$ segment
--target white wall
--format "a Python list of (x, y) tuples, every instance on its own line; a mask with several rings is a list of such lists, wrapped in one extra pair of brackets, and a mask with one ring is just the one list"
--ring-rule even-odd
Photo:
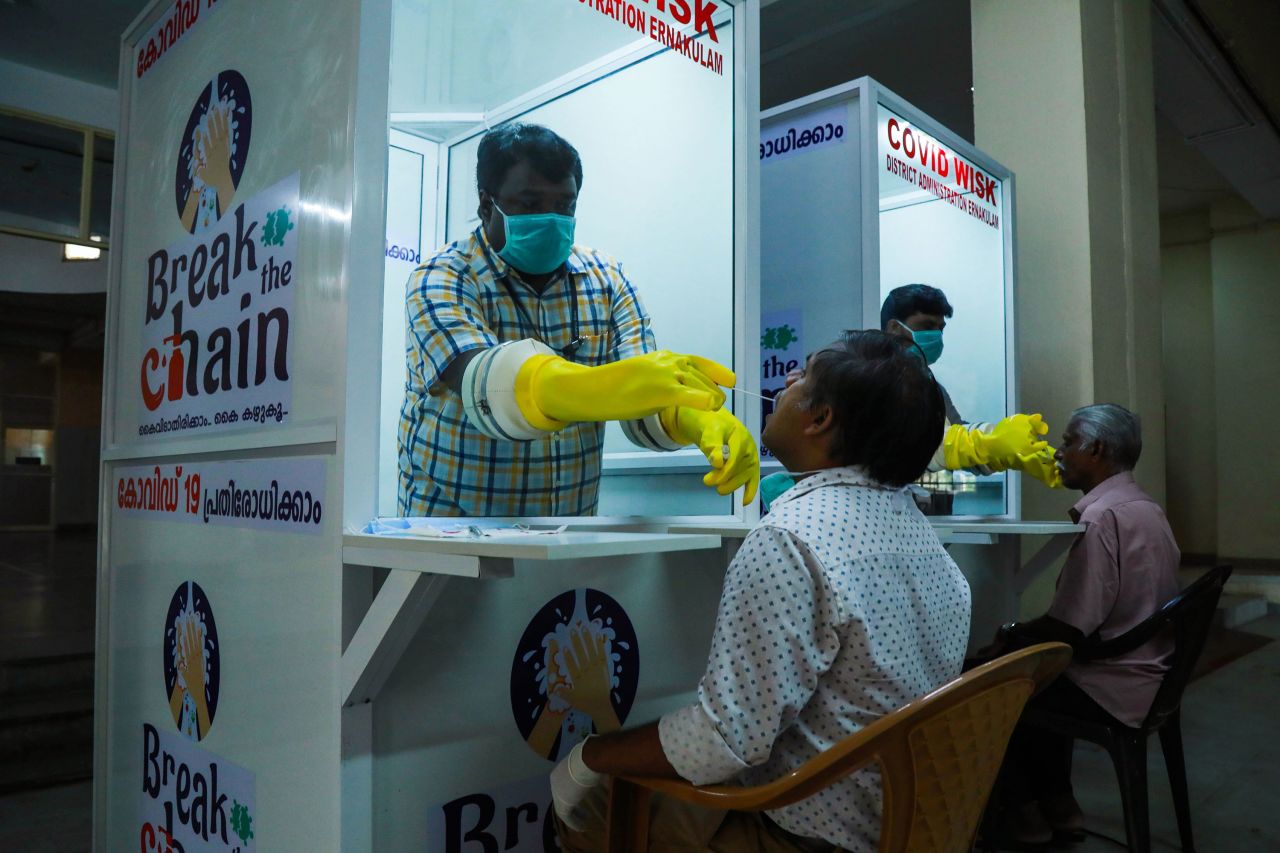
[(1183, 552), (1224, 562), (1280, 561), (1280, 504), (1275, 495), (1280, 474), (1280, 450), (1273, 441), (1274, 425), (1280, 418), (1280, 307), (1276, 271), (1280, 266), (1280, 223), (1262, 223), (1242, 201), (1232, 200), (1216, 204), (1211, 210), (1167, 219), (1162, 222), (1164, 369), (1168, 405), (1166, 423), (1169, 518)]
[(107, 252), (98, 261), (66, 262), (61, 260), (62, 244), (53, 242), (4, 234), (0, 234), (0, 291), (9, 291), (33, 293), (80, 293), (105, 292), (107, 288)]
[(1277, 272), (1280, 268), (1280, 223), (1258, 224), (1252, 213), (1225, 205), (1214, 208), (1210, 222), (1216, 233), (1211, 244), (1213, 304), (1218, 480), (1218, 552), (1221, 558), (1280, 560), (1280, 499), (1276, 496), (1280, 477), (1280, 447), (1275, 440), (1275, 425), (1280, 422), (1280, 305)]
[[(1218, 549), (1217, 515), (1219, 499), (1214, 324), (1214, 296), (1208, 211), (1162, 221), (1162, 250), (1164, 371), (1167, 409), (1164, 425), (1166, 441), (1170, 450), (1166, 457), (1167, 515), (1183, 555), (1214, 555)], [(1147, 424), (1147, 430), (1158, 428), (1157, 424)]]

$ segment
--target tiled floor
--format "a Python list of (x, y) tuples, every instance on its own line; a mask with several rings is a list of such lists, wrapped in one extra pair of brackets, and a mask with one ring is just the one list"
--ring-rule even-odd
[(92, 783), (84, 782), (72, 785), (0, 797), (0, 849), (9, 853), (78, 853), (91, 850)]
[[(1184, 698), (1182, 716), (1193, 826), (1197, 849), (1203, 853), (1273, 853), (1280, 850), (1280, 718), (1276, 707), (1280, 691), (1280, 643), (1272, 642), (1193, 682)], [(1074, 786), (1091, 828), (1123, 843), (1124, 831), (1117, 784), (1109, 758), (1101, 748), (1078, 743), (1075, 755)], [(1151, 738), (1148, 775), (1153, 851), (1179, 850), (1177, 829), (1166, 772), (1157, 739)], [(1243, 625), (1241, 630), (1280, 639), (1280, 616), (1272, 616)], [(1089, 837), (1086, 842), (1069, 848), (1077, 853), (1120, 850), (1124, 845)]]

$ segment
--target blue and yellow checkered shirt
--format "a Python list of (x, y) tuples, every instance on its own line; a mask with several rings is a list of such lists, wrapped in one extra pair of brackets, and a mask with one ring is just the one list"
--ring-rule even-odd
[[(558, 352), (577, 336), (583, 340), (572, 360), (592, 367), (656, 350), (656, 343), (641, 301), (616, 259), (576, 245), (562, 272), (539, 296), (489, 245), (481, 227), (468, 238), (450, 244), (413, 272), (407, 283), (406, 391), (398, 431), (399, 468), (398, 513), (402, 516), (542, 516), (594, 514), (597, 507), (605, 424), (581, 422), (531, 442), (501, 441), (486, 436), (467, 420), (461, 397), (443, 383), (442, 374), (454, 358), (467, 351), (534, 337)], [(577, 301), (577, 329), (573, 328), (570, 296)]]

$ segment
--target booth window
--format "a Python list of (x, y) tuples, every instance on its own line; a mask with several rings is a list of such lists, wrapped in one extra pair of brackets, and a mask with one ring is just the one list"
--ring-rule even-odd
[[(927, 128), (877, 103), (878, 131), (880, 300), (896, 287), (917, 282), (941, 288), (955, 312), (946, 324), (944, 353), (932, 369), (965, 422), (994, 422), (1010, 414), (1008, 402), (1006, 248), (1008, 221), (1004, 205), (1004, 180), (942, 142)], [(928, 475), (923, 484), (940, 497), (941, 514), (990, 516), (1007, 514), (1006, 475), (943, 471)]]
[[(478, 5), (454, 0), (397, 0), (394, 6), (389, 132), (378, 514), (396, 515), (397, 432), (406, 379), (405, 286), (415, 268), (452, 241), (467, 240), (479, 224), (475, 169), (478, 144), (486, 130), (511, 120), (545, 125), (570, 142), (581, 154), (583, 179), (577, 205), (575, 242), (615, 257), (640, 296), (660, 348), (699, 354), (734, 368), (734, 149), (733, 4), (721, 3), (714, 17), (714, 38), (641, 3), (632, 6), (661, 23), (619, 20), (589, 4), (531, 4), (506, 0)], [(733, 504), (701, 484), (706, 460), (693, 448), (663, 455), (634, 446), (612, 422), (607, 428), (598, 515), (731, 515)]]

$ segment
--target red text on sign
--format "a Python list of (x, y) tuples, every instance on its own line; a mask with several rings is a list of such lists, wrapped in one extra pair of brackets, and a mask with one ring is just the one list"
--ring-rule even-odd
[(900, 152), (910, 160), (918, 161), (922, 166), (931, 170), (939, 177), (947, 178), (954, 167), (956, 183), (966, 191), (974, 193), (979, 200), (998, 207), (995, 192), (998, 182), (954, 153), (949, 152), (937, 141), (909, 125), (905, 126), (895, 118), (890, 118), (886, 129), (889, 147)]

